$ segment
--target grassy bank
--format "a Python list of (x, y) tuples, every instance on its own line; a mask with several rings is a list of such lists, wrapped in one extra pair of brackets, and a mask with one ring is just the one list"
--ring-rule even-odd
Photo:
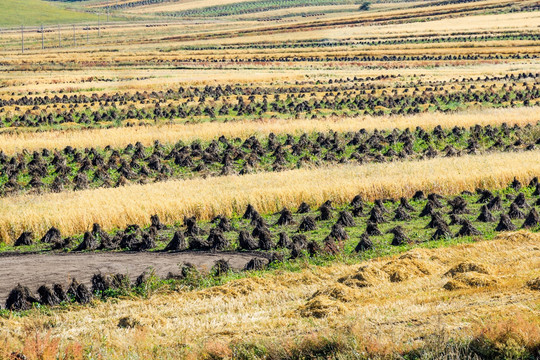
[(97, 22), (97, 15), (93, 15), (64, 8), (60, 5), (40, 0), (27, 0), (23, 1), (13, 0), (3, 0), (0, 4), (0, 26), (4, 27), (29, 26), (56, 24), (75, 23), (91, 21)]

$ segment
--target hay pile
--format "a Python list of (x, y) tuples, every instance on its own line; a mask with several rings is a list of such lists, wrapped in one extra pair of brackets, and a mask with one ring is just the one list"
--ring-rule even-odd
[(418, 254), (407, 253), (394, 260), (390, 261), (380, 268), (388, 275), (391, 282), (402, 282), (414, 278), (430, 275), (433, 273), (433, 264), (431, 264), (427, 261), (423, 260)]
[(448, 270), (443, 276), (452, 277), (460, 273), (475, 272), (485, 274), (489, 274), (489, 272), (486, 265), (478, 263), (470, 262), (462, 262)]
[(430, 260), (426, 260), (422, 252), (418, 251), (410, 251), (397, 258), (389, 261), (382, 265), (376, 262), (370, 262), (361, 266), (357, 271), (352, 274), (344, 276), (338, 279), (338, 283), (328, 287), (322, 288), (317, 291), (308, 299), (306, 303), (298, 308), (298, 314), (303, 317), (312, 317), (319, 318), (331, 316), (343, 313), (350, 310), (350, 308), (354, 303), (359, 301), (361, 297), (360, 289), (390, 282), (401, 282), (409, 279), (431, 275), (435, 272), (437, 267), (435, 263)]
[(354, 288), (362, 288), (372, 286), (386, 282), (402, 282), (410, 279), (432, 275), (437, 271), (438, 263), (426, 258), (422, 251), (416, 250), (412, 250), (405, 253), (399, 257), (382, 264), (371, 262), (361, 266), (355, 273), (341, 277), (338, 282)]
[(339, 279), (338, 278), (338, 282), (351, 287), (356, 287), (360, 288), (372, 286), (387, 280), (387, 274), (379, 269), (376, 265), (368, 263), (368, 264), (360, 266), (360, 267), (354, 274), (345, 276)]
[(349, 287), (339, 283), (336, 283), (331, 286), (319, 289), (313, 294), (311, 298), (314, 298), (320, 296), (326, 296), (333, 299), (338, 300), (345, 303), (357, 301), (359, 299), (359, 295), (357, 291)]
[(337, 315), (343, 314), (347, 311), (347, 307), (343, 303), (337, 300), (332, 299), (324, 295), (320, 295), (307, 301), (306, 304), (299, 307), (298, 310), (299, 315), (303, 317), (309, 317), (322, 318)]
[(532, 290), (540, 291), (540, 277), (538, 277), (536, 278), (531, 280), (527, 282), (527, 287)]
[(497, 280), (492, 277), (492, 276), (484, 274), (472, 272), (458, 274), (444, 285), (443, 288), (450, 291), (455, 290), (471, 288), (485, 287), (490, 286), (497, 284)]
[(303, 317), (310, 317), (321, 318), (344, 313), (349, 310), (347, 303), (353, 303), (359, 299), (358, 293), (353, 289), (347, 286), (337, 283), (331, 286), (319, 289), (308, 299), (306, 303), (298, 308), (298, 314)]
[(494, 277), (490, 275), (488, 268), (483, 264), (471, 262), (462, 262), (448, 270), (443, 276), (452, 278), (443, 286), (444, 289), (452, 291), (453, 290), (472, 288), (484, 287), (496, 285), (497, 281)]

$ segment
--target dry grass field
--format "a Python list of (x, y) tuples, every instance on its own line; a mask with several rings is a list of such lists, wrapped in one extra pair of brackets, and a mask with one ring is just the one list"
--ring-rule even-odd
[[(44, 359), (540, 359), (540, 237), (540, 44), (540, 5), (534, 0), (425, 1), (295, 0), (142, 0), (55, 2), (32, 1), (55, 11), (51, 18), (13, 5), (13, 13), (24, 11), (25, 21), (0, 19), (0, 265), (25, 273), (5, 279), (2, 289), (13, 289), (0, 308), (0, 360)], [(79, 281), (48, 265), (37, 279), (58, 279), (52, 284), (24, 284), (31, 275), (25, 256), (95, 260), (96, 270)], [(99, 258), (118, 259), (125, 253), (142, 252), (130, 269), (146, 269), (143, 274), (108, 274), (100, 266)], [(167, 275), (163, 264), (157, 273), (143, 260), (167, 255), (167, 264), (178, 260)]]

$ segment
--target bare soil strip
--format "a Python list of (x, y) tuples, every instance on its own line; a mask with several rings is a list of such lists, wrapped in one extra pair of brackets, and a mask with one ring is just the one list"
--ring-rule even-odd
[(237, 253), (185, 252), (180, 253), (124, 252), (119, 253), (47, 254), (17, 255), (0, 257), (0, 303), (4, 303), (11, 289), (19, 283), (28, 287), (33, 291), (43, 284), (59, 283), (67, 286), (74, 277), (80, 282), (89, 285), (92, 276), (97, 273), (110, 274), (128, 274), (131, 280), (136, 279), (144, 270), (153, 269), (157, 276), (164, 277), (170, 272), (179, 273), (179, 264), (188, 262), (194, 265), (202, 271), (209, 271), (218, 259), (227, 259), (233, 269), (242, 269), (248, 261), (258, 255), (251, 253)]

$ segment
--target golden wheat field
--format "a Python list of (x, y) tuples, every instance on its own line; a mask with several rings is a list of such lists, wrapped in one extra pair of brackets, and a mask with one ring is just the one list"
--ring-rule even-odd
[(103, 0), (6, 2), (0, 4), (0, 351), (0, 360), (99, 359), (540, 359), (540, 6), (536, 0), (420, 1), (394, 0)]

